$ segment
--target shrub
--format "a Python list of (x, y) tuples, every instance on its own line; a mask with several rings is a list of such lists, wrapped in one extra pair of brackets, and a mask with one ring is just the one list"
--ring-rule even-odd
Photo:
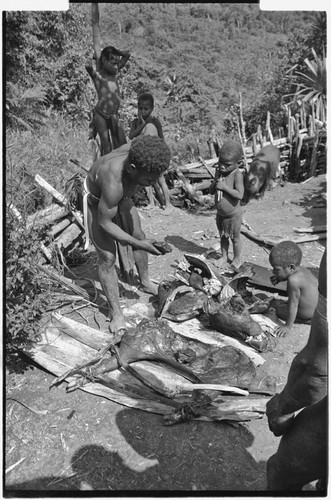
[(9, 361), (30, 343), (38, 333), (38, 321), (46, 310), (49, 299), (47, 283), (41, 279), (36, 266), (41, 257), (40, 242), (40, 235), (37, 229), (27, 230), (23, 219), (18, 219), (7, 206), (6, 215), (5, 259), (6, 263), (6, 327), (5, 334), (6, 356)]

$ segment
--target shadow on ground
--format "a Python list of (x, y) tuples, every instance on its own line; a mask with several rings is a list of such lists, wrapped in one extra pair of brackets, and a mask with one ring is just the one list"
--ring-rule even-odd
[(163, 425), (162, 417), (135, 410), (124, 409), (117, 414), (116, 423), (131, 452), (130, 457), (125, 457), (124, 452), (114, 452), (99, 445), (88, 445), (80, 447), (71, 458), (72, 472), (67, 471), (67, 477), (40, 477), (30, 481), (8, 485), (6, 491), (6, 496), (20, 496), (29, 491), (29, 496), (41, 491), (73, 491), (77, 490), (112, 491), (138, 491), (142, 492), (163, 491), (208, 491), (210, 495), (233, 491), (238, 492), (263, 491), (265, 484), (265, 463), (257, 463), (245, 449), (253, 444), (254, 437), (245, 425), (231, 425), (225, 422), (204, 422), (194, 421), (169, 427)]
[(193, 253), (201, 255), (202, 254), (206, 252), (211, 247), (206, 247), (198, 245), (195, 243), (180, 236), (175, 235), (169, 236), (169, 235), (165, 237), (165, 242), (169, 243), (178, 249), (182, 252)]

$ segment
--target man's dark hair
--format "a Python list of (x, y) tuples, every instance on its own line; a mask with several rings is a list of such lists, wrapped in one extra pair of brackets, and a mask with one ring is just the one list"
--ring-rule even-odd
[(147, 171), (161, 174), (166, 171), (170, 163), (171, 153), (170, 149), (164, 140), (163, 140), (158, 137), (145, 135), (147, 136), (139, 136), (132, 141), (127, 160), (129, 164), (134, 164), (139, 169), (143, 169)]
[(298, 266), (301, 264), (302, 256), (302, 252), (299, 246), (295, 243), (291, 241), (284, 241), (272, 248), (269, 256), (269, 260), (272, 265), (276, 265), (278, 266), (285, 267), (292, 264), (293, 265)]
[(154, 107), (154, 99), (152, 95), (153, 94), (147, 93), (143, 93), (138, 96), (138, 103), (144, 100), (144, 101), (148, 101), (150, 103), (151, 107)]

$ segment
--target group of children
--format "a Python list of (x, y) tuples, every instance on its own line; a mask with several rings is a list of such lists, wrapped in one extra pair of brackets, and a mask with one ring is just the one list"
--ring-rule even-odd
[[(102, 50), (101, 54), (94, 67), (91, 58), (87, 61), (85, 66), (94, 84), (97, 94), (98, 100), (92, 114), (90, 138), (94, 138), (98, 134), (100, 142), (101, 157), (127, 143), (125, 132), (119, 121), (118, 116), (120, 104), (120, 90), (116, 76), (118, 71), (124, 67), (130, 57), (130, 52), (122, 51), (112, 46), (107, 46)], [(156, 136), (164, 140), (162, 126), (159, 120), (152, 115), (154, 107), (154, 97), (149, 93), (142, 93), (138, 98), (138, 116), (132, 122), (129, 134), (130, 141), (140, 135)], [(153, 186), (165, 215), (172, 211), (169, 191), (164, 177), (162, 174), (152, 187), (147, 187), (146, 191), (149, 203), (146, 209), (155, 207), (153, 191)]]
[[(244, 195), (244, 177), (240, 167), (243, 153), (241, 143), (231, 140), (224, 143), (219, 152), (218, 166), (216, 170), (215, 177), (210, 186), (210, 193), (215, 195), (215, 204), (217, 209), (216, 222), (220, 237), (221, 248), (220, 263), (227, 264), (229, 256), (229, 242), (233, 243), (233, 256), (232, 267), (238, 269), (242, 263), (241, 258), (242, 249), (241, 236), (242, 210), (241, 201)], [(302, 253), (298, 245), (290, 241), (283, 241), (271, 250), (269, 260), (274, 272), (271, 280), (274, 285), (282, 281), (287, 281), (288, 302), (275, 303), (277, 316), (285, 321), (285, 325), (278, 327), (276, 333), (280, 336), (287, 335), (295, 322), (310, 322), (318, 301), (318, 291), (317, 280), (310, 271), (301, 266)], [(105, 155), (127, 142), (124, 131), (118, 120), (118, 114), (120, 103), (120, 91), (116, 75), (119, 70), (124, 67), (130, 56), (129, 52), (119, 50), (112, 46), (104, 48), (94, 69), (92, 59), (86, 63), (86, 68), (93, 81), (97, 92), (98, 100), (93, 112), (93, 126), (101, 141), (101, 156)], [(145, 93), (138, 96), (138, 116), (132, 122), (128, 138), (132, 140), (140, 135), (149, 135), (164, 138), (160, 121), (153, 116), (154, 100), (151, 94)], [(172, 210), (168, 189), (163, 175), (153, 184), (164, 208), (168, 212)], [(147, 191), (150, 205), (155, 204), (151, 186)]]
[[(294, 323), (310, 323), (318, 301), (318, 280), (309, 270), (301, 266), (302, 252), (299, 246), (291, 241), (284, 241), (272, 248), (269, 257), (269, 261), (273, 269), (273, 274), (270, 279), (273, 285), (283, 281), (287, 281), (287, 289), (288, 301), (274, 301), (270, 304), (275, 307), (277, 316), (286, 323), (276, 328), (275, 333), (279, 336), (284, 336), (291, 331)], [(242, 211), (241, 202), (244, 192), (243, 173), (239, 167), (242, 161), (242, 147), (237, 141), (226, 141), (219, 152), (219, 159), (215, 177), (210, 186), (210, 193), (215, 195), (215, 204), (217, 209), (216, 222), (220, 237), (221, 249), (221, 262), (225, 265), (228, 261), (229, 240), (233, 245), (233, 256), (232, 267), (238, 269), (241, 264), (241, 255), (242, 247), (240, 235), (242, 219)]]

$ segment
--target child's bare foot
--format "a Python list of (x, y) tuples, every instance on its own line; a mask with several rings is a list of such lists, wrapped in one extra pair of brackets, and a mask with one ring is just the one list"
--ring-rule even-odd
[(163, 208), (162, 212), (161, 210), (161, 215), (168, 215), (173, 212), (173, 206), (170, 206)]
[(141, 290), (146, 293), (153, 295), (157, 295), (158, 293), (158, 285), (153, 283), (150, 281), (146, 281), (141, 283)]
[(220, 258), (215, 261), (215, 265), (219, 268), (226, 267), (228, 267), (228, 262), (226, 257), (221, 256)]
[(236, 259), (235, 258), (232, 262), (231, 268), (232, 267), (236, 270), (238, 270), (242, 264), (242, 262), (240, 260)]
[(155, 209), (155, 205), (149, 204), (146, 206), (141, 207), (142, 210), (144, 210), (148, 211), (154, 209)]

